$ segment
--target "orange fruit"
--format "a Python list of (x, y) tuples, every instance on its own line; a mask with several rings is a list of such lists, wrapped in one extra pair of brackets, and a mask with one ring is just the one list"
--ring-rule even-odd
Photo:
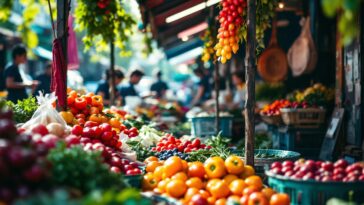
[(162, 165), (160, 162), (156, 161), (152, 161), (148, 163), (146, 167), (146, 171), (149, 172), (154, 172), (157, 167)]
[(211, 179), (207, 182), (206, 186), (206, 190), (210, 191), (211, 187), (217, 182), (221, 180), (218, 179)]
[(276, 193), (272, 188), (264, 188), (260, 191), (269, 199), (273, 196), (272, 195)]
[(191, 177), (195, 177), (204, 178), (205, 174), (205, 169), (203, 163), (199, 162), (193, 162), (188, 165), (188, 176)]
[(147, 164), (152, 161), (158, 161), (158, 158), (154, 156), (151, 156), (147, 158), (144, 160), (145, 165), (146, 164)]
[(244, 170), (242, 174), (241, 173), (241, 178), (244, 179), (250, 176), (251, 176), (255, 175), (255, 171), (253, 167), (249, 165), (245, 165), (244, 168)]
[(162, 180), (164, 171), (164, 166), (160, 166), (156, 167), (154, 171), (154, 175), (155, 179), (160, 180), (158, 181)]
[(208, 191), (201, 189), (200, 191), (199, 189), (199, 194), (204, 198), (206, 199), (210, 197), (210, 195)]
[(186, 192), (187, 190), (187, 186), (184, 181), (178, 179), (174, 179), (169, 182), (168, 183), (166, 186), (166, 193), (171, 196), (175, 198), (179, 198), (183, 196)]
[(187, 202), (189, 202), (193, 196), (199, 193), (199, 190), (196, 188), (188, 188), (184, 196), (184, 200)]
[(257, 192), (261, 189), (256, 188), (258, 187), (253, 186), (249, 186), (243, 189), (243, 195), (245, 195), (250, 196), (252, 193)]
[(239, 178), (235, 175), (229, 174), (230, 175), (226, 175), (223, 180), (228, 186), (232, 181), (233, 181)]
[(193, 177), (191, 178), (186, 181), (186, 185), (191, 188), (191, 187), (195, 188), (200, 189), (204, 188), (204, 184), (202, 180), (200, 178), (196, 177)]
[(290, 203), (290, 197), (286, 194), (282, 193), (278, 193), (273, 195), (272, 196), (270, 200), (270, 205), (289, 205)]
[(209, 205), (214, 205), (216, 201), (216, 198), (212, 196), (207, 199)]
[(222, 198), (224, 198), (228, 196), (230, 192), (228, 185), (223, 181), (222, 180), (218, 180), (211, 186), (209, 192), (210, 192), (212, 196), (216, 197), (217, 199)]
[(187, 172), (188, 168), (188, 164), (187, 161), (183, 160), (182, 159), (182, 163), (183, 171), (186, 172)]
[(166, 177), (170, 177), (177, 173), (178, 172), (183, 170), (183, 166), (182, 161), (179, 157), (175, 156), (173, 156), (169, 158), (164, 162), (164, 173)]
[(162, 193), (166, 192), (166, 186), (170, 180), (171, 179), (167, 179), (160, 181), (157, 186), (157, 187), (161, 192)]
[(263, 183), (260, 177), (255, 175), (254, 176), (250, 176), (245, 179), (245, 181), (246, 185), (250, 186), (254, 186), (258, 188), (259, 189), (261, 189), (263, 187)]
[(215, 205), (226, 205), (226, 199), (225, 198), (221, 198), (221, 199), (216, 200)]
[(187, 176), (184, 172), (179, 172), (177, 173), (170, 178), (173, 179), (178, 179), (184, 181), (184, 182), (187, 181), (188, 177)]
[(237, 180), (232, 181), (229, 186), (230, 191), (235, 195), (241, 196), (243, 192), (244, 188), (248, 187), (247, 186), (244, 181), (245, 180), (239, 179), (235, 179)]

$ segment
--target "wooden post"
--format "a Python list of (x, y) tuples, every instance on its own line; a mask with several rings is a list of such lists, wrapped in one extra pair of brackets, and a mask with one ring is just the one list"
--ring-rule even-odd
[(215, 126), (216, 124), (216, 136), (219, 133), (220, 129), (220, 119), (219, 114), (220, 110), (219, 105), (219, 73), (219, 64), (217, 60), (216, 59), (214, 63), (215, 77), (215, 87), (216, 97), (215, 101), (216, 113)]
[(246, 74), (246, 82), (247, 86), (246, 101), (245, 112), (244, 110), (245, 118), (245, 156), (246, 164), (254, 166), (254, 142), (255, 124), (254, 120), (255, 108), (255, 81), (256, 59), (256, 0), (248, 0), (247, 24), (248, 30), (247, 35), (246, 56), (245, 60)]
[(114, 52), (115, 48), (114, 43), (115, 42), (111, 41), (110, 46), (110, 69), (111, 85), (110, 102), (110, 106), (115, 104), (115, 59)]
[[(68, 61), (67, 57), (68, 31), (68, 16), (70, 7), (69, 4), (68, 0), (57, 0), (57, 28), (56, 26), (57, 34), (57, 38), (61, 38), (62, 44), (62, 49), (65, 62), (65, 67), (64, 65), (63, 71), (65, 74), (65, 78), (63, 79), (65, 83), (65, 89), (64, 91), (66, 94), (67, 90), (67, 69)], [(65, 110), (67, 109), (67, 105), (61, 109)], [(67, 99), (65, 99), (64, 102), (67, 102)], [(67, 96), (65, 93), (65, 98), (67, 98)]]

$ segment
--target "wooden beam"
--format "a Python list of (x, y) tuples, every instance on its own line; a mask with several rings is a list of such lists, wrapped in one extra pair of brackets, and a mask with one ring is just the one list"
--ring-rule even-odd
[(246, 74), (246, 82), (247, 86), (246, 101), (245, 112), (244, 110), (245, 118), (245, 156), (246, 164), (254, 166), (254, 142), (255, 124), (254, 120), (255, 108), (255, 81), (256, 59), (256, 0), (248, 0), (247, 24), (248, 30), (247, 35), (246, 56), (245, 60)]

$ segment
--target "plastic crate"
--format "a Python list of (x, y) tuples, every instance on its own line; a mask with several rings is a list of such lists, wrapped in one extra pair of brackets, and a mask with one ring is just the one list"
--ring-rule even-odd
[(143, 174), (139, 175), (124, 175), (123, 177), (126, 183), (132, 187), (134, 188), (141, 189), (142, 185)]
[(364, 202), (364, 182), (319, 182), (311, 180), (307, 181), (288, 179), (287, 177), (275, 175), (269, 172), (265, 172), (268, 177), (268, 182), (269, 186), (278, 192), (282, 192), (287, 193), (290, 197), (291, 201), (291, 205), (325, 205), (327, 201), (331, 198), (339, 198), (345, 200), (349, 200), (350, 191), (353, 195), (353, 200), (360, 203)]
[(221, 135), (227, 137), (231, 137), (232, 135), (233, 119), (233, 117), (220, 117), (220, 126), (218, 130), (217, 131), (215, 123), (216, 119), (215, 117), (214, 117), (194, 117), (190, 119), (192, 125), (191, 130), (191, 135), (194, 136), (203, 137), (212, 136), (216, 135), (217, 132), (221, 131)]
[(321, 124), (325, 123), (325, 117), (326, 111), (325, 109), (317, 108), (300, 108), (296, 109), (290, 108), (281, 108), (280, 111), (282, 116), (283, 122), (287, 125), (303, 128), (316, 128), (320, 127)]
[(275, 149), (295, 151), (300, 153), (303, 157), (316, 158), (319, 154), (326, 130), (322, 128), (304, 128), (304, 129), (285, 126), (283, 127), (274, 127), (270, 127), (270, 131), (272, 134), (273, 148)]

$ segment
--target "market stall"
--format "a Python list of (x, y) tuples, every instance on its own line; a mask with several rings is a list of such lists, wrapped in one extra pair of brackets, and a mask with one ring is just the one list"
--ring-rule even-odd
[[(364, 164), (362, 159), (335, 153), (345, 121), (341, 107), (341, 85), (330, 86), (334, 78), (319, 80), (328, 71), (335, 71), (335, 67), (322, 69), (322, 50), (315, 45), (320, 38), (332, 43), (334, 38), (328, 34), (320, 36), (312, 25), (321, 25), (322, 12), (317, 2), (311, 1), (305, 3), (251, 0), (195, 1), (138, 1), (145, 26), (150, 25), (154, 37), (170, 57), (204, 44), (203, 58), (214, 73), (215, 86), (215, 98), (211, 106), (192, 107), (188, 112), (177, 101), (151, 98), (132, 100), (124, 107), (113, 105), (115, 87), (111, 89), (111, 106), (106, 107), (102, 96), (89, 92), (81, 93), (66, 87), (64, 70), (67, 64), (66, 25), (65, 20), (68, 15), (69, 2), (58, 0), (58, 23), (54, 46), (54, 67), (52, 87), (55, 93), (39, 95), (13, 103), (0, 98), (0, 204), (124, 204), (159, 204), (218, 205), (223, 204), (262, 205), (335, 204), (338, 199), (360, 203), (364, 202)], [(110, 46), (111, 69), (114, 69), (114, 45), (126, 48), (122, 43), (130, 34), (126, 31), (134, 22), (120, 2), (102, 0), (92, 6), (83, 0), (79, 4), (77, 21), (88, 31), (86, 41), (87, 46), (92, 46), (92, 39)], [(225, 111), (224, 102), (220, 102), (220, 79), (220, 69), (227, 65), (227, 71), (232, 71), (232, 59), (241, 59), (235, 66), (242, 65), (245, 58), (244, 107)], [(279, 14), (293, 11), (296, 16), (295, 26), (300, 27), (287, 46), (279, 40), (279, 27), (285, 24)], [(186, 36), (184, 30), (206, 22), (213, 25)], [(209, 30), (205, 41), (194, 40), (205, 29)], [(234, 122), (245, 124), (237, 128), (239, 136), (234, 136)], [(180, 14), (192, 8), (201, 12), (184, 15)], [(359, 82), (347, 83), (360, 92)], [(271, 29), (270, 44), (265, 43), (267, 33)], [(356, 110), (360, 103), (360, 97), (351, 109)], [(301, 27), (296, 19), (306, 17)], [(99, 26), (100, 15), (107, 19)], [(100, 26), (111, 28), (100, 31)], [(127, 20), (127, 25), (122, 24), (123, 20)], [(241, 81), (237, 88), (243, 87)]]

